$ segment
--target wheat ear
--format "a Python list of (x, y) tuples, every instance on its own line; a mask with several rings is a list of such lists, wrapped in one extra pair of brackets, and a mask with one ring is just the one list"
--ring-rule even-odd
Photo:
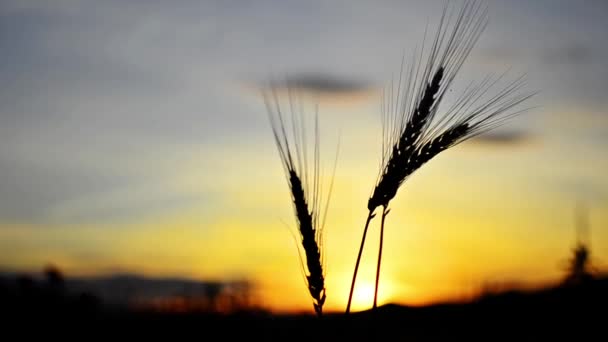
[(320, 154), (320, 140), (318, 114), (314, 115), (314, 128), (312, 134), (313, 146), (312, 150), (307, 147), (309, 140), (307, 128), (307, 120), (297, 97), (288, 89), (290, 115), (284, 115), (276, 90), (272, 86), (270, 94), (264, 91), (264, 97), (268, 116), (275, 142), (291, 193), (292, 201), (300, 238), (301, 247), (306, 261), (302, 263), (302, 253), (298, 249), (307, 286), (313, 301), (313, 307), (317, 316), (321, 316), (326, 297), (323, 246), (323, 233), (327, 210), (333, 186), (333, 175), (324, 204), (322, 197)]

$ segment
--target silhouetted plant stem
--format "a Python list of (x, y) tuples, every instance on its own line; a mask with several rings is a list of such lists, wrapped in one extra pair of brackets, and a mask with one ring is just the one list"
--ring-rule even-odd
[(349, 314), (356, 281), (356, 279), (364, 245), (368, 228), (371, 221), (374, 217), (373, 210), (370, 210), (366, 221), (361, 242), (353, 274), (353, 276), (349, 296), (347, 305), (346, 310), (346, 314)]
[(385, 219), (391, 209), (387, 209), (387, 205), (383, 206), (383, 211), (381, 221), (380, 233), (379, 246), (379, 251), (377, 265), (377, 269), (375, 283), (374, 299), (373, 304), (373, 309), (377, 309), (377, 299), (379, 284), (380, 271), (383, 247), (383, 236)]

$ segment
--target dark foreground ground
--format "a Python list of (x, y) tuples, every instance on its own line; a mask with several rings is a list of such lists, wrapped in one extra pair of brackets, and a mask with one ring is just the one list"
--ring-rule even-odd
[[(103, 309), (94, 299), (84, 296), (69, 298), (41, 294), (17, 295), (1, 294), (0, 340), (15, 341), (33, 334), (53, 340), (74, 337), (83, 340), (104, 336), (121, 340), (129, 336), (141, 340), (154, 337), (172, 340), (266, 340), (326, 340), (417, 341), (440, 340), (519, 341), (576, 340), (608, 341), (608, 278), (604, 277), (576, 285), (555, 287), (532, 292), (509, 292), (484, 296), (470, 303), (438, 305), (414, 308), (394, 305), (387, 305), (373, 311), (352, 314), (348, 316), (337, 314), (326, 315), (321, 319), (311, 316), (286, 315), (278, 316), (263, 312), (244, 312), (227, 315), (209, 314), (165, 314)], [(5, 338), (17, 332), (17, 337)]]

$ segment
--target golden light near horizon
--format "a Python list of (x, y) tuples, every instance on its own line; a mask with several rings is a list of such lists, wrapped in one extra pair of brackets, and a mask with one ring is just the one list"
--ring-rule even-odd
[(362, 283), (357, 286), (354, 293), (353, 304), (354, 310), (360, 310), (365, 309), (370, 307), (370, 303), (372, 303), (374, 295), (374, 283)]
[[(353, 296), (352, 309), (354, 311), (361, 311), (370, 309), (372, 305), (374, 297), (375, 284), (372, 279), (362, 279), (357, 282)], [(378, 295), (378, 305), (388, 304), (394, 297), (394, 287), (390, 280), (382, 277), (380, 281), (380, 287)], [(334, 309), (340, 311), (343, 309), (343, 305)], [(345, 281), (350, 280), (345, 278)], [(345, 286), (345, 291), (348, 290)]]

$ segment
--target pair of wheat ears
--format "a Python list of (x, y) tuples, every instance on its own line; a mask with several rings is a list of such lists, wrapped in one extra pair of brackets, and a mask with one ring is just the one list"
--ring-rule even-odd
[[(377, 307), (377, 302), (385, 220), (390, 210), (389, 205), (403, 182), (424, 164), (442, 152), (462, 142), (499, 126), (524, 110), (515, 111), (514, 108), (535, 94), (520, 92), (525, 83), (524, 77), (518, 78), (499, 90), (493, 90), (500, 77), (489, 76), (477, 84), (470, 84), (452, 105), (439, 116), (440, 104), (473, 47), (487, 24), (488, 12), (487, 7), (477, 0), (466, 0), (458, 10), (449, 10), (446, 4), (431, 45), (424, 47), (424, 41), (419, 53), (414, 51), (412, 60), (406, 67), (402, 61), (398, 82), (393, 81), (383, 92), (381, 109), (382, 127), (382, 149), (381, 164), (374, 188), (367, 204), (368, 213), (353, 274), (346, 312), (350, 310), (358, 269), (370, 222), (375, 216), (376, 209), (381, 208), (381, 218), (379, 248), (376, 273), (373, 309)], [(289, 91), (290, 115), (285, 115), (275, 90), (263, 92), (270, 125), (290, 190), (300, 237), (299, 242), (304, 253), (304, 261), (299, 250), (307, 284), (316, 314), (321, 317), (326, 297), (323, 244), (323, 230), (333, 183), (333, 177), (326, 196), (323, 200), (320, 178), (319, 117), (315, 114), (313, 132), (307, 132), (303, 112), (295, 108), (293, 94)], [(309, 143), (313, 144), (312, 150), (306, 148)]]

